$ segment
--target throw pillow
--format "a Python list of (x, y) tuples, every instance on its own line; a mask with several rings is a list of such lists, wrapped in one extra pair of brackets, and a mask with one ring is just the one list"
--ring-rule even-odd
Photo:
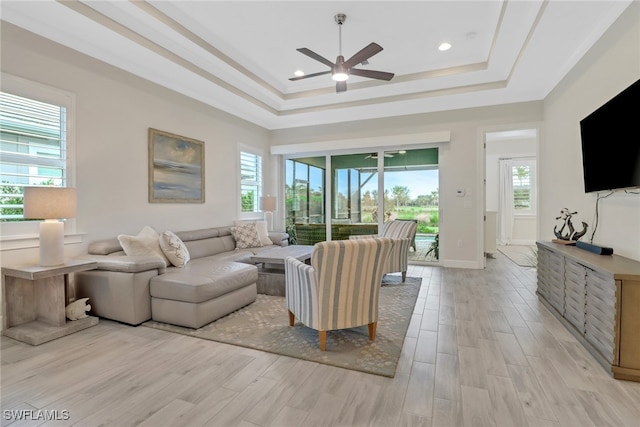
[(159, 235), (152, 227), (146, 226), (135, 236), (120, 234), (117, 237), (126, 255), (133, 256), (155, 256), (160, 257), (166, 264), (170, 263), (160, 248), (159, 239)]
[(237, 226), (241, 224), (254, 223), (258, 232), (258, 234), (263, 246), (273, 245), (273, 241), (269, 238), (269, 234), (267, 228), (267, 221), (235, 221), (235, 225)]
[(244, 223), (230, 229), (236, 242), (236, 248), (241, 249), (258, 247), (262, 247), (263, 245), (260, 239), (255, 223)]
[(160, 234), (160, 239), (159, 241), (161, 249), (170, 262), (177, 267), (184, 267), (190, 260), (190, 255), (188, 249), (184, 243), (176, 234), (171, 231), (165, 231)]

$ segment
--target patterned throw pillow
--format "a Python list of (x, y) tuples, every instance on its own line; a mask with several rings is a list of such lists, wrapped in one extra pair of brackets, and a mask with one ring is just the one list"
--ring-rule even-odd
[(262, 220), (238, 220), (234, 222), (236, 226), (243, 224), (250, 223), (255, 223), (258, 234), (263, 246), (273, 245), (273, 241), (269, 238), (269, 234), (267, 228), (267, 222)]
[(126, 235), (123, 234), (116, 236), (121, 245), (126, 255), (133, 256), (155, 256), (160, 257), (166, 264), (170, 263), (160, 247), (159, 240), (159, 235), (151, 226), (145, 226), (138, 235), (134, 236)]
[(255, 223), (251, 222), (252, 223), (244, 223), (231, 228), (231, 231), (236, 242), (236, 248), (241, 249), (258, 247), (262, 247), (263, 245), (260, 239)]
[(170, 231), (164, 231), (160, 236), (160, 247), (165, 255), (174, 266), (179, 267), (184, 267), (190, 260), (190, 255), (188, 249), (182, 240), (174, 233)]

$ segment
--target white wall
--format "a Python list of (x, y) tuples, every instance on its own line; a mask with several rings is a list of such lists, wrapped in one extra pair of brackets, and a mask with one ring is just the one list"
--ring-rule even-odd
[[(3, 22), (2, 27), (2, 72), (72, 92), (76, 95), (76, 184), (78, 192), (77, 232), (86, 233), (81, 244), (66, 245), (64, 253), (69, 257), (86, 252), (86, 243), (94, 240), (113, 237), (120, 233), (136, 234), (147, 224), (160, 231), (170, 229), (175, 231), (232, 224), (239, 211), (239, 198), (236, 190), (239, 173), (237, 160), (238, 144), (256, 147), (266, 158), (265, 175), (270, 177), (273, 172), (270, 166), (268, 147), (268, 131), (227, 114), (138, 78)], [(203, 141), (205, 145), (205, 204), (149, 204), (148, 199), (148, 131), (150, 127)], [(2, 250), (2, 266), (38, 261), (38, 249)]]
[[(539, 158), (541, 192), (540, 221), (541, 239), (554, 239), (553, 228), (557, 223), (555, 218), (563, 207), (579, 211), (573, 222), (586, 221), (590, 227), (585, 238), (590, 237), (593, 230), (596, 201), (596, 194), (585, 194), (582, 178), (581, 149), (579, 121), (631, 84), (640, 78), (640, 3), (634, 2), (617, 21), (553, 91), (544, 101), (544, 129)], [(600, 201), (599, 211), (600, 217), (594, 243), (612, 247), (615, 253), (640, 261), (640, 196), (621, 192)], [(638, 134), (632, 142), (637, 144)]]
[[(237, 143), (244, 143), (263, 149), (266, 157), (269, 143), (280, 144), (388, 136), (426, 132), (451, 131), (451, 142), (440, 149), (441, 171), (440, 193), (442, 230), (441, 253), (444, 266), (482, 267), (483, 245), (481, 241), (484, 204), (481, 188), (484, 164), (480, 149), (482, 129), (544, 121), (538, 156), (540, 217), (540, 239), (552, 239), (556, 216), (562, 207), (578, 210), (591, 226), (596, 196), (583, 194), (578, 121), (640, 77), (640, 5), (635, 1), (615, 24), (543, 102), (535, 102), (284, 130), (270, 132), (47, 41), (2, 22), (2, 71), (77, 93), (77, 186), (80, 194), (77, 229), (85, 234), (84, 243), (67, 247), (68, 255), (85, 252), (86, 242), (123, 233), (137, 233), (146, 223), (158, 228), (186, 229), (230, 224), (237, 214)], [(199, 205), (152, 205), (147, 202), (147, 130), (150, 126), (206, 142), (206, 203)], [(640, 260), (640, 197), (620, 194), (601, 201), (601, 220), (595, 241), (614, 247), (617, 253)], [(2, 266), (37, 260), (37, 250), (2, 251)], [(283, 172), (272, 167), (280, 161), (271, 159), (265, 166), (269, 193), (275, 194)], [(455, 197), (455, 189), (467, 189), (466, 197)]]
[[(398, 136), (432, 132), (451, 131), (450, 143), (439, 144), (440, 184), (440, 262), (444, 266), (467, 268), (483, 268), (484, 243), (481, 237), (483, 228), (484, 202), (481, 177), (484, 173), (484, 155), (481, 148), (484, 140), (482, 130), (490, 127), (528, 124), (540, 121), (542, 117), (541, 101), (492, 107), (461, 110), (338, 124), (274, 131), (272, 141), (273, 145), (354, 139), (371, 137), (377, 144), (386, 135), (391, 142)], [(465, 197), (456, 197), (456, 189), (465, 189)]]

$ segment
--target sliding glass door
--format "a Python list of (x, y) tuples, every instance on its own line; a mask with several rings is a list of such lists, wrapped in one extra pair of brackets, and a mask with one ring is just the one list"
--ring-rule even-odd
[(323, 156), (285, 160), (285, 194), (286, 216), (286, 227), (293, 241), (299, 244), (313, 244), (317, 242), (326, 240), (325, 191), (325, 182), (326, 158)]
[(298, 244), (313, 244), (320, 241), (348, 239), (350, 235), (377, 234), (380, 226), (388, 220), (408, 220), (417, 222), (418, 232), (409, 257), (417, 261), (429, 261), (434, 259), (427, 252), (439, 231), (438, 222), (438, 148), (425, 149), (388, 151), (287, 159), (285, 175), (286, 188), (287, 230), (294, 235)]
[(384, 151), (384, 211), (386, 220), (400, 220), (413, 221), (417, 223), (417, 232), (409, 253), (410, 261), (435, 261), (434, 251), (429, 251), (439, 232), (439, 211), (438, 188), (439, 182), (437, 150), (429, 149), (424, 150), (394, 151)]
[(369, 154), (331, 155), (332, 198), (331, 229), (331, 240), (346, 240), (351, 235), (369, 235), (378, 233), (377, 206), (378, 202), (377, 193), (378, 173), (377, 156), (373, 157)]

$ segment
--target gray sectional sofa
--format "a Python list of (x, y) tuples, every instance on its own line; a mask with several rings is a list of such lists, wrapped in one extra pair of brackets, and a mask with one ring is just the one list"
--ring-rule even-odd
[[(250, 256), (274, 246), (264, 246), (237, 250), (230, 226), (175, 232), (189, 251), (190, 259), (183, 267), (167, 266), (166, 261), (156, 256), (130, 256), (126, 254), (117, 238), (90, 243), (87, 255), (81, 258), (97, 261), (98, 269), (74, 274), (76, 298), (89, 297), (92, 308), (92, 314), (132, 325), (138, 325), (150, 319), (192, 328), (198, 328), (255, 301), (258, 275), (257, 267), (251, 263)], [(267, 237), (276, 245), (287, 246), (288, 234), (276, 232)]]

